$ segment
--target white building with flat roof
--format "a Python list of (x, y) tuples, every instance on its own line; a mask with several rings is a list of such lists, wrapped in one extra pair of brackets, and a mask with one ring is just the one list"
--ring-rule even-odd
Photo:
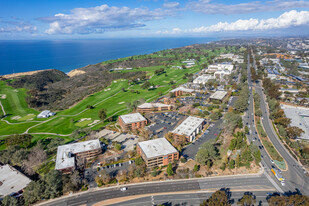
[(163, 165), (167, 165), (175, 160), (179, 160), (179, 152), (173, 147), (169, 141), (164, 138), (159, 138), (157, 139), (156, 139), (140, 142), (137, 144), (136, 149), (137, 153), (144, 159), (146, 164), (148, 168), (152, 168), (157, 167)]
[(227, 94), (227, 92), (225, 91), (217, 91), (211, 95), (210, 98), (212, 100), (217, 100), (222, 101), (223, 99)]
[(226, 70), (232, 72), (233, 68), (234, 70), (234, 65), (230, 63), (223, 63), (219, 64), (215, 64), (209, 65), (206, 71), (206, 72), (210, 73), (214, 73), (219, 70)]
[(4, 197), (8, 195), (15, 196), (19, 196), (19, 194), (21, 194), (23, 190), (31, 181), (29, 178), (14, 168), (7, 164), (6, 165), (0, 166), (0, 200), (4, 198)]
[(47, 118), (51, 116), (53, 116), (57, 113), (54, 113), (48, 110), (45, 110), (41, 112), (37, 117), (38, 118)]
[(186, 136), (187, 140), (190, 142), (192, 142), (198, 133), (202, 130), (205, 120), (206, 119), (194, 117), (193, 116), (189, 116), (188, 118), (184, 120), (181, 124), (172, 131), (173, 134), (175, 134), (174, 137), (176, 139), (183, 135)]
[(171, 93), (180, 91), (188, 93), (193, 93), (194, 91), (195, 90), (191, 89), (180, 86), (181, 87), (178, 87), (170, 91)]
[(215, 79), (213, 75), (200, 75), (202, 76), (198, 76), (195, 80), (194, 78), (193, 83), (198, 84), (203, 84), (205, 85), (209, 80), (214, 79)]
[(146, 119), (139, 113), (133, 113), (131, 114), (121, 115), (120, 117), (125, 124), (129, 124), (137, 122), (146, 121)]
[(138, 144), (140, 148), (148, 159), (154, 158), (160, 156), (165, 156), (169, 154), (177, 153), (178, 151), (164, 138), (159, 138), (155, 139), (146, 141), (140, 142)]
[(95, 157), (102, 152), (100, 142), (97, 138), (96, 140), (92, 140), (81, 142), (63, 145), (62, 146), (58, 146), (57, 153), (55, 170), (67, 171), (71, 171), (75, 169), (75, 156), (79, 156), (88, 160)]

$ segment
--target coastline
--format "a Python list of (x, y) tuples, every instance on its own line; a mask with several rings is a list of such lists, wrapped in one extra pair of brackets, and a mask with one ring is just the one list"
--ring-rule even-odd
[(76, 69), (82, 68), (86, 66), (110, 60), (132, 56), (149, 54), (166, 49), (178, 48), (198, 44), (203, 44), (219, 40), (216, 38), (210, 38), (204, 37), (202, 38), (168, 38), (134, 39), (112, 39), (90, 40), (83, 40), (35, 41), (28, 41), (24, 44), (25, 41), (0, 41), (0, 52), (7, 52), (8, 48), (13, 52), (7, 53), (7, 58), (2, 60), (2, 68), (0, 72), (0, 76), (4, 77), (8, 75), (12, 75), (12, 71), (16, 71), (18, 75), (13, 76), (27, 75), (32, 74), (30, 72), (51, 69), (56, 69), (68, 73)]
[(0, 75), (0, 77), (8, 79), (11, 78), (13, 78), (21, 76), (31, 75), (41, 72), (51, 70), (53, 69), (43, 69), (45, 70), (40, 70), (32, 71), (24, 72), (14, 73), (10, 74)]

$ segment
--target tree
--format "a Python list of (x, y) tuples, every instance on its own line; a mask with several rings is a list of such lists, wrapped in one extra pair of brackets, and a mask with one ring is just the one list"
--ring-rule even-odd
[(197, 164), (194, 165), (194, 171), (193, 169), (194, 172), (198, 172), (200, 168), (201, 167)]
[(275, 123), (277, 124), (281, 124), (283, 127), (287, 127), (291, 122), (291, 119), (285, 117), (281, 117), (277, 119), (275, 119)]
[(287, 137), (287, 133), (285, 128), (281, 125), (278, 124), (277, 127), (279, 134), (283, 137)]
[(48, 199), (53, 198), (54, 198), (61, 195), (62, 193), (63, 186), (62, 179), (62, 175), (60, 171), (56, 170), (52, 170), (46, 174), (43, 179), (45, 188), (44, 197)]
[(15, 198), (11, 196), (8, 195), (4, 197), (0, 203), (1, 206), (3, 205), (4, 206), (18, 206), (20, 205), (17, 198)]
[(240, 126), (240, 122), (242, 122), (242, 119), (240, 115), (233, 112), (229, 112), (225, 114), (223, 118), (224, 120), (223, 125), (222, 125), (226, 133), (231, 134), (233, 133), (236, 128), (236, 127)]
[(151, 85), (147, 80), (141, 87), (143, 89), (148, 89)]
[(15, 134), (10, 136), (5, 139), (6, 146), (20, 145), (18, 146), (22, 147), (27, 148), (29, 147), (31, 143), (32, 135), (28, 134), (24, 134), (18, 135), (20, 134)]
[(141, 166), (144, 162), (142, 158), (140, 157), (139, 157), (135, 159), (135, 163), (137, 166)]
[(169, 163), (167, 167), (167, 172), (168, 176), (170, 176), (174, 175), (174, 173), (173, 168), (171, 163)]
[(104, 121), (105, 120), (107, 116), (106, 109), (103, 108), (99, 110), (98, 115), (98, 117), (102, 120), (100, 121)]
[(296, 195), (286, 196), (272, 196), (267, 200), (269, 205), (271, 206), (284, 205), (302, 206), (307, 206), (309, 202), (309, 198), (308, 197), (303, 195), (295, 194)]
[(304, 132), (301, 128), (294, 126), (286, 128), (286, 131), (289, 138), (296, 139), (296, 138), (301, 136), (302, 132), (303, 134)]
[(235, 167), (235, 160), (231, 159), (229, 162), (229, 169), (234, 169)]
[(196, 161), (203, 165), (207, 164), (207, 162), (209, 162), (211, 163), (218, 158), (219, 154), (217, 149), (212, 142), (213, 141), (208, 141), (201, 145), (201, 146), (196, 155)]
[(261, 151), (259, 149), (257, 145), (251, 144), (250, 145), (250, 150), (255, 160), (256, 165), (258, 165), (261, 161)]
[(245, 126), (245, 133), (248, 134), (249, 134), (249, 130), (248, 126)]
[(122, 147), (122, 145), (118, 143), (115, 145), (116, 150), (120, 151)]
[(33, 148), (28, 156), (28, 159), (22, 162), (22, 168), (27, 174), (32, 175), (36, 172), (33, 171), (33, 167), (34, 167), (41, 164), (42, 163), (46, 160), (47, 156), (46, 157), (46, 152), (41, 148), (37, 146)]
[(215, 112), (211, 114), (210, 117), (212, 120), (217, 120), (221, 118), (222, 117), (222, 113), (220, 112)]
[(228, 195), (226, 191), (222, 190), (219, 190), (217, 191), (211, 195), (209, 199), (205, 200), (204, 202), (199, 205), (201, 206), (230, 206), (229, 200), (228, 199)]
[(255, 197), (251, 194), (249, 193), (245, 193), (241, 199), (236, 203), (243, 206), (254, 206), (254, 205), (256, 201)]
[(43, 198), (43, 194), (45, 190), (44, 182), (40, 180), (38, 181), (33, 181), (28, 184), (23, 193), (23, 197), (26, 205), (32, 204)]
[(160, 173), (155, 169), (153, 169), (153, 171), (151, 173), (152, 176), (155, 177)]

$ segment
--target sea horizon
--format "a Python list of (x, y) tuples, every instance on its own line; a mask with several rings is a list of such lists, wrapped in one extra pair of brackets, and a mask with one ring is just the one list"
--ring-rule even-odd
[(5, 75), (26, 72), (50, 69), (56, 69), (67, 73), (75, 69), (81, 68), (92, 64), (96, 64), (104, 61), (126, 57), (130, 56), (148, 54), (166, 49), (177, 48), (194, 44), (200, 44), (218, 40), (218, 38), (190, 37), (168, 37), (166, 38), (134, 38), (94, 39), (83, 39), (43, 40), (0, 40), (0, 60), (1, 64), (0, 75)]

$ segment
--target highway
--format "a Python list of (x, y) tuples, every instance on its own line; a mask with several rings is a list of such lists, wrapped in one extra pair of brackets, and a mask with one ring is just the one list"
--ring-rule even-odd
[[(284, 159), (287, 165), (287, 171), (283, 171), (282, 174), (285, 178), (286, 186), (281, 188), (285, 191), (295, 191), (297, 188), (303, 194), (309, 196), (309, 181), (308, 177), (304, 173), (304, 171), (301, 166), (291, 155), (283, 145), (280, 140), (275, 131), (269, 118), (269, 114), (268, 105), (267, 106), (265, 95), (260, 82), (259, 81), (255, 87), (256, 92), (261, 95), (262, 123), (266, 133), (269, 138), (274, 146)], [(262, 163), (266, 164), (269, 170), (270, 160), (266, 154), (264, 150), (263, 152), (263, 159)], [(250, 72), (250, 68), (248, 65), (248, 79), (249, 87), (253, 86), (251, 80)], [(252, 102), (249, 107), (249, 115), (253, 111), (253, 107)], [(253, 66), (257, 71), (254, 55), (253, 57)], [(251, 94), (250, 98), (250, 102), (254, 100)]]
[[(218, 189), (223, 188), (228, 188), (231, 190), (236, 190), (241, 193), (241, 197), (245, 191), (255, 191), (260, 192), (261, 199), (265, 199), (267, 195), (265, 194), (268, 192), (274, 192), (275, 190), (272, 184), (264, 174), (259, 175), (252, 175), (248, 176), (244, 175), (239, 176), (217, 177), (183, 180), (174, 180), (158, 182), (127, 185), (127, 191), (120, 191), (121, 186), (117, 187), (107, 188), (101, 189), (94, 191), (82, 193), (75, 195), (51, 201), (50, 203), (45, 203), (42, 205), (53, 206), (59, 205), (64, 206), (71, 206), (84, 204), (91, 205), (108, 199), (146, 194), (147, 195), (152, 196), (156, 193), (185, 192), (191, 191), (204, 191), (206, 192), (210, 190), (212, 192)], [(160, 199), (164, 201), (168, 201), (168, 199)]]

